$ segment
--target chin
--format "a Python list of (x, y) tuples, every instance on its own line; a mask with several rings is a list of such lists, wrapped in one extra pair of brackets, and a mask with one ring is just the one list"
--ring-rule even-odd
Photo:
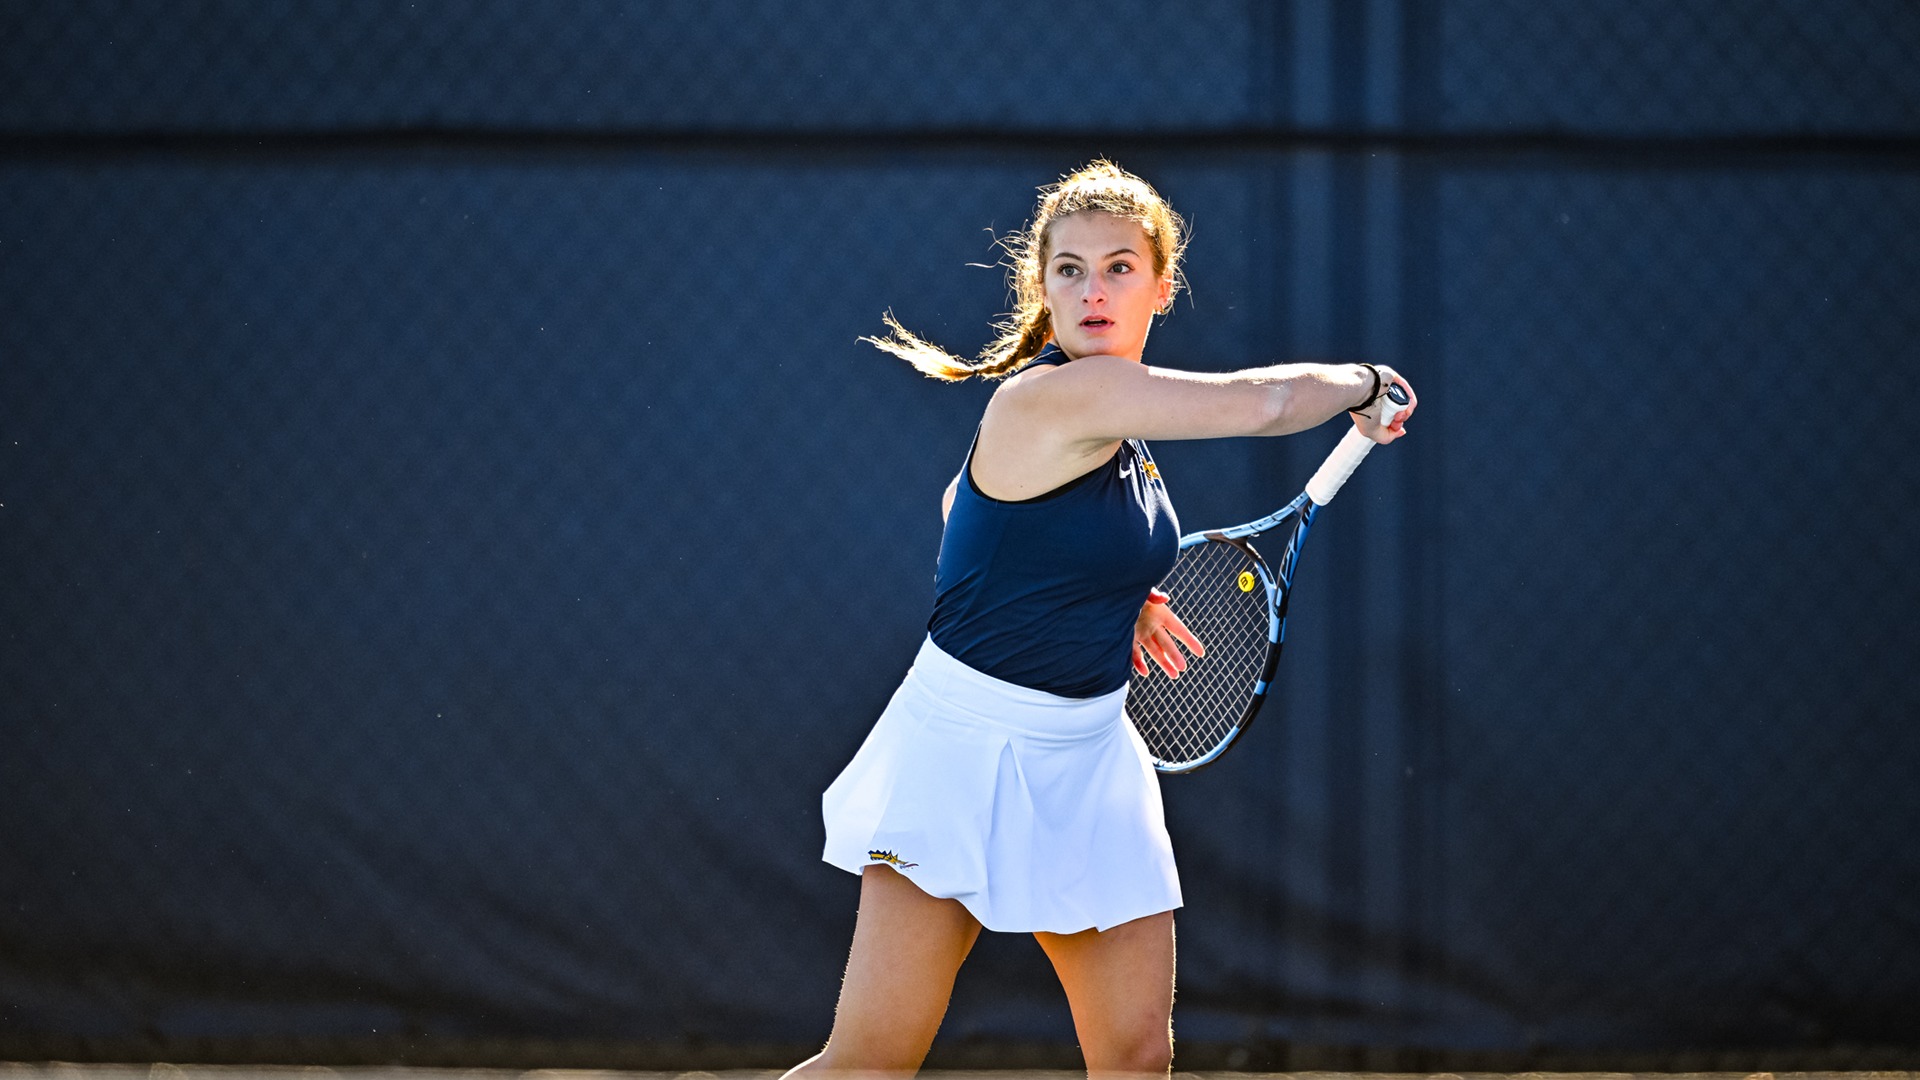
[(1086, 356), (1097, 355), (1107, 355), (1126, 356), (1130, 355), (1122, 342), (1099, 338), (1089, 339), (1076, 336), (1066, 340), (1056, 335), (1055, 344), (1071, 358), (1076, 359)]

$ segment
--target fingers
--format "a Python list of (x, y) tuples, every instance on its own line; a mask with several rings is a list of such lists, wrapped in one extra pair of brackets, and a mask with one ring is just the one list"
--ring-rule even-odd
[(1366, 412), (1354, 414), (1354, 423), (1363, 435), (1377, 444), (1385, 445), (1407, 434), (1406, 424), (1417, 406), (1417, 397), (1408, 381), (1390, 366), (1378, 365), (1382, 380), (1383, 389), (1389, 385), (1400, 387), (1407, 397), (1406, 405), (1397, 405), (1383, 392)]
[(1171, 677), (1175, 677), (1186, 668), (1186, 660), (1162, 633), (1150, 631), (1144, 636), (1136, 638), (1133, 654), (1133, 667), (1135, 672), (1143, 676), (1150, 673), (1149, 661)]
[(1377, 418), (1356, 414), (1353, 418), (1354, 425), (1362, 434), (1377, 445), (1385, 445), (1405, 435), (1404, 418), (1393, 425), (1385, 425)]
[(1169, 597), (1164, 591), (1153, 589), (1137, 621), (1131, 659), (1134, 672), (1141, 675), (1150, 674), (1149, 662), (1158, 667), (1170, 678), (1176, 678), (1189, 667), (1187, 653), (1197, 658), (1205, 655), (1205, 647), (1168, 605)]
[[(1169, 622), (1154, 627), (1136, 639), (1135, 658), (1135, 670), (1143, 675), (1147, 673), (1142, 653), (1171, 678), (1176, 678), (1189, 667), (1187, 652), (1196, 657), (1204, 656), (1204, 649), (1199, 640), (1169, 613)], [(1180, 645), (1186, 646), (1186, 653), (1182, 652)]]
[(1182, 621), (1169, 610), (1169, 621), (1165, 628), (1170, 635), (1196, 657), (1205, 657), (1205, 648), (1198, 638), (1186, 627)]
[(1410, 383), (1396, 371), (1390, 368), (1382, 368), (1383, 373), (1393, 385), (1399, 386), (1404, 392), (1408, 400), (1406, 406), (1394, 406), (1389, 400), (1384, 402), (1382, 415), (1384, 419), (1392, 419), (1392, 423), (1385, 426), (1397, 436), (1405, 434), (1405, 425), (1417, 406), (1418, 398)]
[(1185, 670), (1186, 661), (1162, 628), (1156, 626), (1137, 630), (1133, 651), (1133, 670), (1140, 675), (1149, 675), (1148, 659), (1171, 678), (1177, 678), (1180, 672)]

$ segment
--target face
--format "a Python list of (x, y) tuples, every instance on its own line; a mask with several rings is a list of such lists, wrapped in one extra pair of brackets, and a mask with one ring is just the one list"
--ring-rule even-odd
[(1052, 321), (1055, 342), (1071, 359), (1089, 355), (1112, 355), (1140, 361), (1153, 315), (1164, 307), (1172, 293), (1172, 280), (1155, 275), (1151, 244), (1140, 224), (1105, 213), (1083, 212), (1055, 220), (1049, 229), (1047, 259), (1042, 269), (1045, 299)]

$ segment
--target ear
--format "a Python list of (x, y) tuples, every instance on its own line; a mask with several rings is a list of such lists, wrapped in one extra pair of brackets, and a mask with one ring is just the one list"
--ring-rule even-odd
[(1170, 313), (1172, 305), (1172, 297), (1174, 289), (1174, 282), (1172, 276), (1165, 276), (1159, 279), (1157, 286), (1157, 294), (1156, 313), (1163, 315)]

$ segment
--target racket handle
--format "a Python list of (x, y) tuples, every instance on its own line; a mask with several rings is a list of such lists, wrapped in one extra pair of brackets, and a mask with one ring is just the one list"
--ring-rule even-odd
[[(1316, 506), (1324, 506), (1329, 503), (1376, 444), (1361, 433), (1357, 427), (1349, 430), (1338, 445), (1306, 485), (1306, 493)], [(1379, 400), (1382, 425), (1388, 425), (1409, 402), (1408, 395), (1397, 385), (1390, 385)]]
[(1375, 445), (1356, 428), (1350, 428), (1340, 442), (1307, 483), (1305, 492), (1315, 505), (1324, 506), (1330, 502)]

